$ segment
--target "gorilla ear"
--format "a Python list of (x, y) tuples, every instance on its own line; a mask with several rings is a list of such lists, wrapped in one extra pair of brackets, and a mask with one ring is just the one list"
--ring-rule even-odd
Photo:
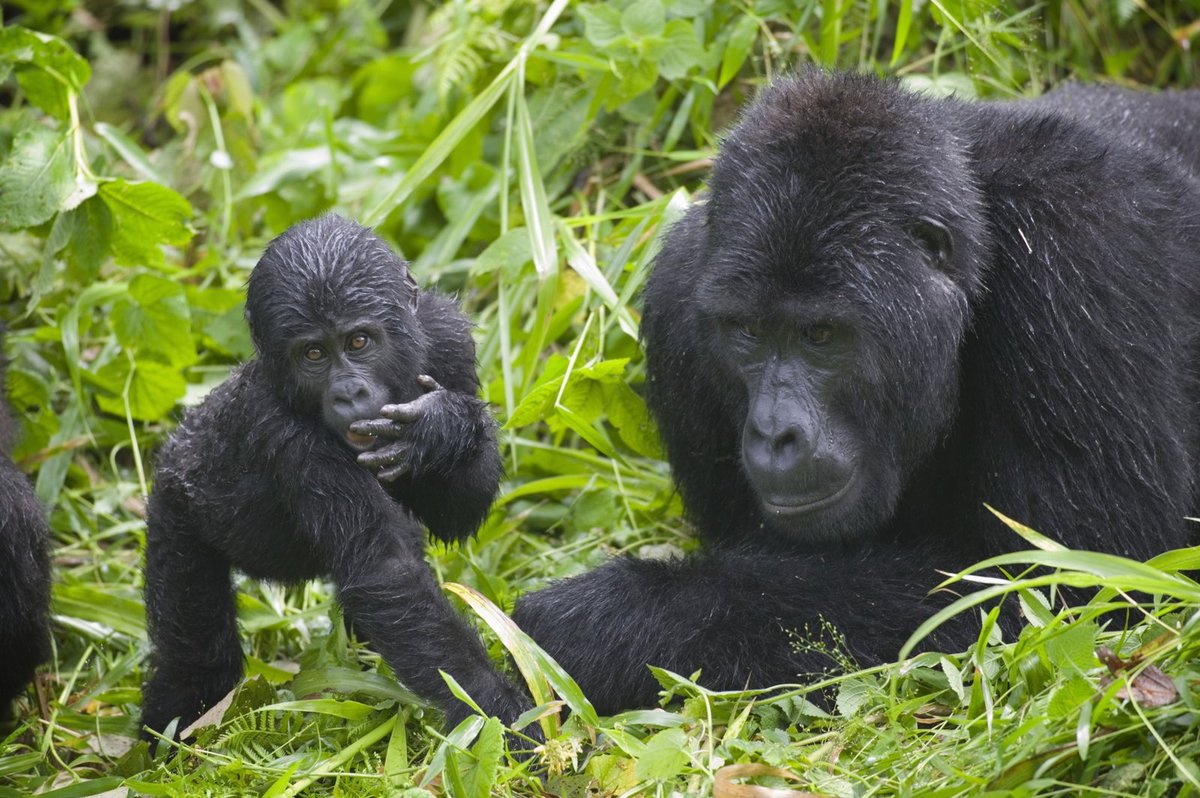
[(950, 232), (944, 224), (930, 217), (921, 217), (912, 225), (911, 230), (913, 234), (929, 254), (933, 267), (940, 271), (949, 272), (952, 253), (952, 241)]

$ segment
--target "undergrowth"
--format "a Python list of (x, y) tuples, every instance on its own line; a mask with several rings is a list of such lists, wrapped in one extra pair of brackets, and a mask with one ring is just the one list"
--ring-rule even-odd
[[(823, 647), (841, 667), (799, 686), (714, 695), (688, 675), (659, 672), (665, 708), (599, 718), (573, 683), (495, 616), (523, 592), (588, 569), (618, 553), (667, 557), (693, 546), (640, 393), (639, 294), (662, 231), (702, 187), (720, 135), (755, 90), (774, 76), (808, 63), (896, 75), (914, 88), (978, 98), (1027, 96), (1069, 77), (1162, 87), (1196, 85), (1200, 7), (1193, 0), (1153, 3), (1096, 0), (909, 2), (746, 0), (349, 2), (97, 3), (79, 1), (6, 4), (0, 44), (0, 305), (7, 325), (8, 390), (23, 430), (14, 454), (52, 513), (55, 653), (0, 734), (0, 795), (454, 795), (765, 795), (764, 788), (831, 796), (1200, 795), (1200, 736), (1194, 711), (1200, 589), (1188, 576), (1196, 555), (1184, 551), (1144, 565), (1054, 548), (1030, 535), (1032, 553), (1002, 564), (1016, 579), (992, 591), (1022, 609), (1028, 624), (1015, 639), (1001, 639), (992, 605), (959, 607), (980, 617), (981, 641), (968, 652), (920, 653), (898, 664), (859, 671), (833, 629), (799, 630), (796, 645)], [(243, 579), (236, 585), (249, 677), (195, 740), (153, 760), (136, 736), (146, 643), (140, 587), (146, 491), (152, 486), (154, 453), (181, 414), (253, 351), (242, 318), (243, 284), (264, 243), (290, 224), (332, 208), (371, 224), (411, 260), (417, 280), (457, 293), (475, 321), (484, 392), (502, 423), (507, 474), (497, 506), (476, 539), (456, 549), (430, 548), (430, 561), (502, 658), (507, 643), (543, 701), (545, 741), (534, 753), (508, 752), (499, 723), (475, 717), (450, 730), (389, 675), (377, 656), (348, 637), (327, 583), (282, 587)], [(1058, 586), (1105, 585), (1091, 606), (1064, 609)], [(1132, 611), (1130, 632), (1114, 622)]]

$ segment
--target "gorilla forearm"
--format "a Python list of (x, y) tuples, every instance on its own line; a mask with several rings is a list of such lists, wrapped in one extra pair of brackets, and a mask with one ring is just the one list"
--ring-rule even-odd
[(415, 514), (436, 538), (446, 541), (462, 539), (474, 533), (485, 519), (495, 498), (502, 471), (502, 463), (495, 437), (495, 425), (485, 403), (474, 397), (446, 389), (436, 415), (423, 419), (412, 431), (413, 458), (410, 473), (384, 485), (389, 494)]
[[(894, 623), (896, 612), (912, 618), (930, 614), (950, 599), (927, 595), (923, 588), (939, 581), (932, 565), (915, 566), (911, 551), (874, 550), (849, 559), (842, 555), (764, 556), (762, 552), (718, 549), (678, 561), (615, 560), (596, 570), (527, 595), (519, 601), (513, 618), (569, 672), (601, 713), (655, 704), (658, 686), (645, 666), (654, 665), (685, 675), (701, 669), (700, 682), (711, 689), (732, 690), (808, 680), (837, 666), (825, 626), (854, 631), (854, 636), (844, 640), (844, 650), (862, 667), (893, 659), (913, 629)], [(964, 648), (977, 624), (950, 622), (926, 642), (950, 649)], [(866, 563), (894, 559), (895, 569), (867, 569)], [(844, 601), (829, 602), (830, 595), (843, 595)]]

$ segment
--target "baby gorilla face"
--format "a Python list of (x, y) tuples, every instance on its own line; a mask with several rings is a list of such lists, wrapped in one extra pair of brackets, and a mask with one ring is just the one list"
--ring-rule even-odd
[(378, 440), (373, 436), (354, 432), (350, 427), (354, 422), (377, 418), (381, 407), (388, 402), (402, 400), (389, 387), (390, 365), (396, 361), (388, 356), (392, 344), (384, 330), (368, 318), (353, 318), (319, 329), (309, 330), (294, 339), (291, 354), (296, 378), (312, 407), (319, 407), (322, 420), (342, 440), (355, 451), (365, 451), (375, 447)]

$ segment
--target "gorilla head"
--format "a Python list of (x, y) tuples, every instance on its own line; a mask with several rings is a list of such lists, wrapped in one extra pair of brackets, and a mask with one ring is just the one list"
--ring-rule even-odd
[(320, 416), (329, 428), (352, 448), (362, 452), (377, 445), (376, 437), (354, 433), (349, 426), (356, 421), (376, 419), (383, 404), (409, 401), (419, 393), (416, 377), (425, 352), (426, 338), (415, 314), (418, 292), (405, 263), (368, 229), (332, 214), (292, 226), (269, 245), (249, 278), (246, 314), (255, 346), (277, 392), (296, 413)]
[[(740, 468), (765, 523), (776, 531), (806, 542), (858, 538), (879, 528), (892, 514), (911, 473), (951, 427), (957, 405), (958, 355), (989, 246), (979, 191), (967, 164), (968, 154), (958, 135), (897, 87), (881, 93), (878, 81), (847, 76), (834, 91), (823, 77), (785, 82), (765, 91), (725, 142), (714, 168), (710, 198), (672, 232), (647, 297), (648, 316), (653, 316), (673, 258), (688, 257), (695, 282), (689, 311), (705, 359), (736, 386), (713, 399), (722, 402), (721, 420), (740, 441)], [(646, 336), (653, 370), (657, 338), (652, 317)], [(854, 94), (866, 88), (875, 96), (871, 103), (856, 103)]]

